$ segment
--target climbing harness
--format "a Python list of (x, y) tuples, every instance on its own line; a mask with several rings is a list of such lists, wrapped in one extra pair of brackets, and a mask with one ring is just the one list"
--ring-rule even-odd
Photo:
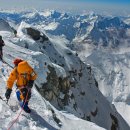
[(20, 116), (23, 110), (28, 97), (28, 95), (30, 91), (30, 90), (29, 88), (24, 102), (20, 112), (17, 117), (13, 120), (11, 124), (8, 128), (7, 130), (10, 130), (11, 128), (16, 122)]

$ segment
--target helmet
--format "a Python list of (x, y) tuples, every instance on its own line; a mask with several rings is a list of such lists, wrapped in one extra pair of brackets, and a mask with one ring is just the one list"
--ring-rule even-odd
[(17, 58), (13, 61), (13, 62), (16, 67), (20, 62), (21, 62), (24, 60)]

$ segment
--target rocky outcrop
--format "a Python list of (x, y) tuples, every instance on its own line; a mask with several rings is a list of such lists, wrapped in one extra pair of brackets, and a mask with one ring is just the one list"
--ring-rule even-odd
[(41, 32), (33, 28), (29, 27), (30, 28), (26, 28), (27, 32), (28, 35), (31, 36), (32, 39), (37, 41), (38, 40), (42, 41), (40, 42), (48, 41), (49, 40), (47, 36), (45, 34), (41, 34)]
[(112, 120), (111, 130), (117, 130), (119, 126), (118, 125), (118, 120), (114, 115), (110, 114), (110, 116)]
[[(58, 77), (56, 73), (55, 68), (52, 67), (48, 65), (48, 70), (51, 72), (47, 73), (47, 82), (41, 85), (43, 86), (40, 88), (37, 87), (37, 88), (43, 97), (45, 97), (48, 101), (52, 102), (56, 101), (56, 103), (58, 106), (59, 108), (63, 108), (66, 104), (67, 105), (69, 98), (68, 99), (68, 94), (70, 87), (70, 82), (68, 78), (67, 77), (63, 78), (62, 77)], [(54, 106), (56, 107), (57, 107), (57, 106)]]

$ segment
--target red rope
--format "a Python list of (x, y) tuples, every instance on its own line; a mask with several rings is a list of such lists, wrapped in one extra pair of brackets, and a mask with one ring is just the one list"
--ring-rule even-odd
[(25, 101), (21, 109), (21, 110), (16, 119), (14, 119), (12, 123), (7, 130), (10, 130), (11, 128), (16, 122), (20, 116), (23, 110), (25, 104), (27, 100), (29, 92), (31, 89), (29, 89), (27, 93), (27, 95), (25, 99)]

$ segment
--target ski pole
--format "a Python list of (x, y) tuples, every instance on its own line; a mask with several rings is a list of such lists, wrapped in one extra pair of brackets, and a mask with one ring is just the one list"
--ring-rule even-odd
[(5, 100), (4, 100), (0, 95), (0, 99), (4, 101), (7, 101)]

